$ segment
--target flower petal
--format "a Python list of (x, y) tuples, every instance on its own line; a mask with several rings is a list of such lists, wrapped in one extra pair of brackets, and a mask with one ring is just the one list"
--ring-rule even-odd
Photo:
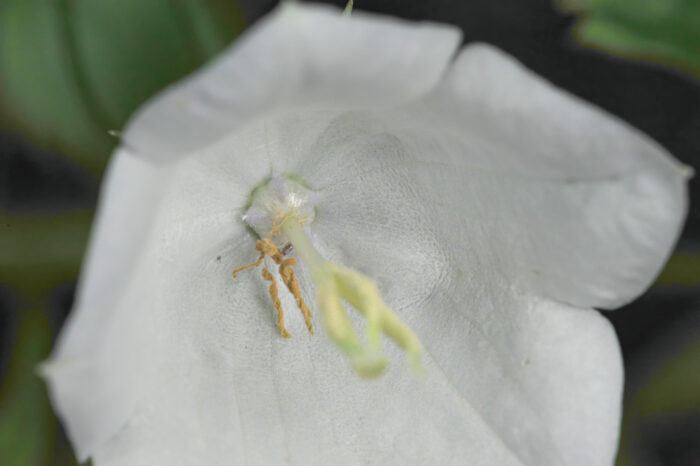
[[(146, 375), (165, 357), (154, 336), (161, 335), (160, 321), (140, 304), (148, 299), (143, 295), (154, 291), (149, 288), (161, 278), (150, 275), (154, 265), (146, 260), (148, 244), (154, 234), (154, 223), (163, 205), (166, 189), (172, 180), (173, 166), (155, 163), (133, 155), (125, 148), (116, 152), (100, 196), (100, 205), (73, 310), (48, 363), (42, 368), (51, 385), (51, 395), (62, 418), (68, 421), (67, 426), (80, 458), (85, 459), (89, 453), (120, 429), (135, 412), (135, 406), (143, 401), (145, 387), (152, 382)], [(246, 230), (235, 214), (245, 203), (248, 193), (246, 182), (230, 183), (238, 176), (257, 178), (264, 176), (268, 166), (262, 158), (260, 166), (249, 162), (244, 169), (237, 169), (227, 177), (213, 176), (207, 167), (191, 168), (188, 175), (196, 189), (204, 189), (208, 200), (216, 199), (217, 193), (223, 199), (210, 205), (223, 206), (223, 210), (211, 211), (190, 204), (191, 211), (181, 210), (177, 222), (186, 223), (196, 217), (195, 228), (225, 224), (224, 232), (232, 238)], [(184, 197), (198, 198), (184, 187), (178, 193)], [(239, 263), (247, 260), (247, 250), (241, 249)], [(209, 224), (202, 217), (207, 212), (210, 218)], [(200, 240), (205, 238), (205, 231), (199, 231)]]
[[(610, 464), (615, 451), (621, 389), (621, 364), (613, 330), (597, 313), (534, 300), (520, 301), (507, 297), (497, 300), (470, 287), (454, 280), (429, 300), (401, 309), (403, 317), (421, 334), (426, 346), (427, 380), (417, 379), (398, 361), (402, 353), (392, 346), (387, 351), (395, 362), (382, 380), (372, 383), (357, 378), (327, 338), (306, 336), (303, 321), (288, 295), (283, 295), (283, 306), (287, 311), (287, 325), (294, 336), (289, 340), (279, 337), (264, 283), (257, 274), (242, 275), (239, 281), (231, 284), (229, 254), (224, 253), (225, 263), (216, 263), (206, 257), (195, 263), (184, 257), (189, 266), (175, 274), (181, 279), (163, 285), (167, 290), (160, 299), (148, 298), (148, 310), (161, 316), (160, 332), (166, 333), (167, 357), (148, 375), (156, 380), (137, 413), (115, 436), (97, 448), (93, 455), (98, 465), (183, 464), (416, 464)], [(307, 280), (303, 280), (305, 296), (311, 295)]]
[[(427, 380), (415, 379), (398, 361), (402, 354), (393, 346), (387, 349), (394, 363), (389, 373), (375, 384), (358, 379), (327, 338), (306, 336), (304, 321), (288, 294), (281, 295), (292, 340), (279, 337), (265, 282), (254, 272), (232, 280), (230, 269), (254, 257), (252, 237), (231, 237), (233, 214), (226, 216), (221, 209), (229, 204), (213, 180), (197, 173), (222, 171), (231, 163), (223, 146), (179, 164), (139, 266), (110, 328), (101, 333), (103, 359), (95, 369), (112, 362), (100, 375), (114, 385), (114, 394), (134, 392), (143, 396), (126, 425), (92, 450), (97, 465), (182, 464), (424, 464), (430, 460), (442, 464), (605, 464), (611, 462), (615, 449), (621, 387), (620, 356), (612, 329), (597, 313), (522, 297), (510, 290), (501, 270), (488, 265), (468, 270), (440, 241), (426, 241), (433, 233), (418, 221), (418, 232), (384, 216), (404, 203), (412, 207), (417, 199), (400, 177), (377, 170), (354, 184), (363, 193), (383, 178), (393, 194), (383, 197), (387, 210), (363, 211), (372, 220), (363, 229), (332, 221), (332, 193), (326, 193), (326, 206), (310, 229), (331, 256), (342, 257), (344, 245), (350, 248), (348, 263), (379, 278), (389, 303), (418, 332), (426, 347)], [(307, 300), (314, 294), (304, 268), (300, 268), (300, 281)], [(389, 249), (383, 238), (401, 245), (417, 239), (412, 249)], [(97, 409), (83, 414), (99, 425), (105, 413)], [(350, 219), (362, 215), (362, 207), (344, 212)], [(371, 234), (382, 234), (368, 245), (360, 242)], [(199, 222), (185, 221), (198, 209)], [(357, 240), (347, 240), (340, 233), (346, 231)], [(384, 250), (373, 259), (364, 254)]]
[(460, 32), (452, 26), (427, 23), (420, 25), (399, 20), (355, 12), (351, 18), (341, 16), (340, 10), (321, 6), (300, 6), (293, 2), (284, 2), (278, 9), (252, 28), (215, 62), (164, 93), (139, 112), (129, 125), (124, 137), (126, 142), (144, 156), (167, 159), (192, 152), (221, 138), (243, 122), (276, 107), (300, 103), (309, 106), (319, 102), (341, 107), (388, 106), (415, 98), (430, 91), (440, 80), (460, 40)]
[[(112, 434), (116, 428), (113, 424), (121, 425), (127, 404), (110, 377), (104, 377), (107, 367), (101, 370), (85, 363), (100, 348), (102, 337), (110, 323), (119, 316), (118, 307), (136, 267), (152, 226), (152, 220), (168, 178), (168, 168), (141, 159), (122, 149), (114, 155), (101, 191), (99, 211), (93, 230), (73, 310), (53, 352), (54, 358), (60, 356), (60, 367), (46, 366), (47, 375), (56, 370), (62, 370), (64, 378), (52, 385), (52, 394), (57, 408), (64, 419), (70, 419), (68, 426), (73, 438), (80, 438), (79, 451), (83, 443), (91, 444), (94, 438), (100, 439)], [(102, 421), (94, 424), (91, 413), (102, 412)], [(93, 375), (86, 375), (91, 369)]]
[[(423, 464), (428, 461), (485, 464), (603, 464), (611, 461), (615, 447), (621, 385), (620, 357), (612, 329), (595, 313), (524, 296), (509, 283), (508, 264), (480, 232), (490, 226), (468, 222), (457, 197), (445, 210), (422, 185), (424, 171), (441, 174), (441, 166), (416, 163), (398, 137), (382, 132), (374, 119), (353, 113), (328, 120), (328, 113), (299, 112), (252, 123), (227, 139), (181, 161), (175, 167), (126, 290), (112, 311), (111, 320), (93, 336), (101, 345), (83, 357), (77, 370), (65, 353), (57, 355), (50, 375), (54, 398), (64, 414), (82, 457), (93, 455), (97, 464), (267, 464), (287, 461), (298, 464), (358, 463), (381, 464)], [(265, 282), (254, 270), (232, 279), (230, 270), (255, 259), (254, 238), (240, 231), (239, 215), (243, 212), (241, 185), (253, 186), (267, 175), (270, 161), (276, 171), (297, 173), (321, 189), (317, 219), (309, 226), (314, 241), (327, 257), (375, 277), (387, 303), (416, 330), (426, 347), (426, 381), (409, 375), (395, 346), (387, 348), (393, 363), (387, 376), (374, 383), (358, 380), (340, 353), (322, 336), (310, 337), (289, 293), (280, 293), (291, 340), (280, 338)], [(309, 277), (302, 266), (297, 268), (304, 299), (313, 304)], [(447, 166), (451, 188), (464, 170)], [(325, 144), (337, 151), (326, 152), (328, 159), (316, 157)], [(337, 173), (331, 178), (328, 165), (335, 161)], [(240, 165), (241, 154), (247, 154), (251, 163)], [(285, 154), (271, 162), (267, 154)]]
[[(693, 170), (681, 165), (653, 141), (615, 118), (552, 86), (497, 49), (486, 45), (471, 45), (460, 54), (439, 91), (424, 104), (423, 113), (404, 133), (407, 144), (418, 127), (430, 132), (422, 122), (429, 118), (435, 126), (432, 145), (426, 145), (425, 134), (412, 150), (420, 160), (458, 165), (467, 168), (462, 182), (431, 181), (442, 196), (479, 202), (472, 193), (491, 191), (493, 202), (477, 214), (468, 209), (473, 222), (489, 222), (492, 246), (512, 258), (519, 281), (535, 292), (580, 307), (615, 308), (635, 298), (649, 286), (667, 259), (680, 233), (687, 210), (687, 181)], [(481, 178), (481, 174), (493, 180), (491, 184)]]

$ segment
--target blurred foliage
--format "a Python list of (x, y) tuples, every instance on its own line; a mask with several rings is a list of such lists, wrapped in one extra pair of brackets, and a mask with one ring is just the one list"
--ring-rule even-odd
[(55, 443), (57, 424), (52, 414), (42, 381), (35, 374), (35, 365), (49, 354), (51, 343), (51, 333), (48, 321), (44, 313), (38, 310), (24, 310), (19, 313), (19, 319), (15, 329), (9, 371), (0, 389), (0, 464), (8, 466), (43, 465), (66, 466), (75, 464), (73, 457), (67, 450), (57, 451)]
[[(700, 433), (700, 364), (700, 340), (689, 338), (690, 343), (679, 345), (663, 341), (658, 342), (647, 363), (652, 368), (640, 386), (629, 391), (626, 399), (618, 461), (617, 466), (636, 466), (670, 464), (685, 465), (696, 465), (700, 459), (700, 444), (698, 440)], [(690, 323), (689, 328), (697, 328), (697, 321)], [(668, 351), (673, 345), (677, 347), (675, 351)], [(673, 340), (678, 338), (675, 331)]]
[(29, 215), (0, 215), (0, 227), (2, 242), (0, 249), (0, 282), (10, 285), (23, 296), (27, 297), (44, 295), (57, 285), (75, 280), (78, 274), (89, 232), (92, 215), (89, 211), (73, 211), (68, 213), (41, 216)]
[(696, 0), (560, 0), (566, 8), (581, 14), (582, 18), (576, 28), (576, 36), (583, 44), (632, 58), (636, 58), (663, 63), (687, 70), (700, 77), (700, 1)]
[(48, 303), (51, 290), (57, 285), (76, 280), (83, 254), (92, 217), (91, 211), (76, 211), (51, 216), (19, 215), (5, 215), (0, 212), (0, 283), (11, 286), (20, 298), (21, 306), (18, 313), (13, 311), (12, 328), (8, 334), (14, 337), (11, 344), (12, 352), (9, 356), (9, 369), (0, 386), (0, 464), (10, 466), (37, 465), (69, 466), (76, 464), (70, 448), (64, 443), (58, 442), (58, 424), (49, 404), (43, 382), (35, 374), (36, 366), (48, 356), (53, 340), (48, 314)]
[(94, 173), (100, 174), (116, 141), (107, 134), (108, 130), (121, 129), (133, 111), (151, 95), (197, 68), (224, 48), (242, 28), (241, 14), (235, 2), (223, 0), (3, 0), (0, 4), (0, 104), (5, 115), (12, 115), (12, 121), (2, 122), (43, 145), (57, 149)]
[(640, 388), (635, 397), (638, 407), (637, 414), (644, 416), (692, 411), (700, 414), (700, 341), (695, 341), (676, 354), (658, 368), (647, 384)]
[(663, 285), (672, 285), (695, 286), (700, 285), (700, 254), (693, 254), (678, 252), (672, 256), (662, 272), (657, 279), (656, 283)]

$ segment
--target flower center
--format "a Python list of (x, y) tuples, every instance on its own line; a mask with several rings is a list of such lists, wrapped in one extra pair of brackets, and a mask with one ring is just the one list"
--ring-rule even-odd
[(284, 219), (293, 216), (299, 219), (303, 223), (312, 222), (315, 217), (315, 207), (318, 201), (318, 194), (303, 185), (301, 181), (290, 176), (273, 175), (267, 181), (255, 188), (251, 194), (250, 205), (242, 219), (262, 238), (277, 236)]
[[(340, 267), (325, 260), (316, 249), (302, 227), (314, 220), (318, 195), (293, 177), (275, 175), (252, 191), (250, 206), (242, 218), (260, 237), (255, 248), (260, 254), (256, 262), (233, 270), (234, 279), (240, 271), (260, 265), (268, 256), (278, 267), (279, 277), (293, 296), (305, 319), (308, 330), (313, 334), (310, 311), (303, 300), (293, 268), (296, 264), (296, 257), (286, 257), (292, 253), (297, 254), (309, 271), (316, 288), (317, 302), (327, 334), (348, 357), (354, 368), (360, 375), (369, 377), (380, 375), (387, 363), (381, 352), (381, 334), (386, 334), (406, 351), (411, 366), (417, 373), (422, 373), (419, 358), (421, 346), (417, 337), (384, 303), (374, 283), (367, 277), (355, 271)], [(278, 313), (278, 326), (283, 337), (290, 337), (284, 325), (284, 315), (275, 278), (265, 264), (262, 270), (263, 279), (270, 282), (269, 291), (274, 306)], [(366, 343), (360, 342), (343, 306), (341, 300), (352, 306), (366, 318)]]

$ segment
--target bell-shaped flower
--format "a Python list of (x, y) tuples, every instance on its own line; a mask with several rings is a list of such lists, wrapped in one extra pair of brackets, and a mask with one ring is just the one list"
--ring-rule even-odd
[(333, 8), (285, 5), (257, 24), (216, 61), (150, 102), (133, 118), (114, 157), (103, 188), (97, 220), (72, 315), (44, 371), (55, 406), (81, 459), (92, 457), (95, 465), (427, 464), (610, 465), (616, 453), (622, 389), (622, 361), (614, 330), (595, 308), (612, 309), (633, 299), (648, 287), (668, 257), (685, 216), (688, 171), (652, 141), (620, 121), (548, 84), (493, 47), (478, 44), (459, 49), (460, 33), (452, 27), (356, 13), (347, 18)]

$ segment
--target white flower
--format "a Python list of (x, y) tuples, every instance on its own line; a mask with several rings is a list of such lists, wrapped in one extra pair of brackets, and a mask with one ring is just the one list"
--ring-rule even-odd
[[(285, 5), (258, 24), (216, 62), (146, 105), (129, 125), (109, 171), (73, 314), (45, 371), (54, 403), (81, 458), (93, 457), (96, 465), (371, 464), (610, 465), (616, 452), (622, 385), (621, 356), (612, 327), (594, 308), (614, 308), (635, 298), (650, 284), (670, 252), (685, 214), (687, 170), (639, 132), (539, 79), (503, 53), (483, 44), (457, 50), (461, 35), (452, 27), (357, 14), (350, 19), (329, 8)], [(371, 381), (356, 376), (343, 353), (321, 332), (310, 336), (292, 295), (278, 287), (291, 339), (280, 338), (267, 283), (257, 271), (241, 272), (234, 281), (231, 270), (256, 260), (255, 235), (242, 220), (253, 190), (272, 175), (300, 180), (315, 193), (315, 218), (302, 226), (323, 257), (373, 279), (384, 300), (421, 340), (426, 378), (410, 373), (398, 345), (383, 346), (390, 363), (382, 377)], [(302, 292), (317, 328), (322, 322), (308, 268), (302, 263), (295, 266)], [(352, 314), (357, 329), (365, 321)]]

